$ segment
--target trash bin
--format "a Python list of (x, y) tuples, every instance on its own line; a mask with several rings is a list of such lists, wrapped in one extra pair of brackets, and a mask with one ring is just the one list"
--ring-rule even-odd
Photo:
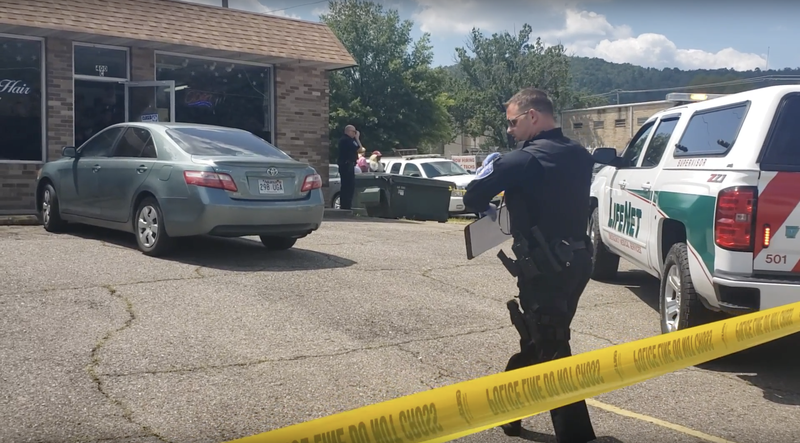
[(399, 175), (393, 175), (391, 179), (391, 192), (389, 202), (392, 214), (414, 220), (446, 222), (449, 218), (449, 212), (452, 183), (446, 181)]
[(365, 173), (356, 175), (355, 185), (356, 189), (353, 208), (364, 208), (370, 217), (387, 218), (405, 218), (414, 220), (447, 222), (449, 216), (449, 209), (452, 183), (445, 181), (384, 173)]

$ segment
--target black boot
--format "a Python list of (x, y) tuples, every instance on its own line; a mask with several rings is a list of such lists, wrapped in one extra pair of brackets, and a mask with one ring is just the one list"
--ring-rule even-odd
[(521, 425), (521, 420), (517, 420), (509, 423), (504, 424), (500, 426), (504, 433), (508, 436), (515, 437), (520, 437), (522, 428)]

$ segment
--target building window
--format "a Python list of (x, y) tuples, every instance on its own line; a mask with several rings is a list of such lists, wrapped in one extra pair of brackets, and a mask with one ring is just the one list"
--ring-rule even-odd
[(269, 142), (274, 143), (272, 102), (273, 78), (271, 67), (244, 64), (234, 61), (215, 60), (168, 54), (156, 53), (156, 80), (174, 80), (176, 84), (175, 103), (175, 119), (179, 122), (196, 123), (230, 127), (246, 130)]
[(598, 121), (594, 121), (593, 124), (593, 128), (596, 129), (603, 129), (604, 127), (604, 121), (602, 120)]
[(640, 117), (638, 118), (637, 119), (637, 124), (638, 126), (642, 126), (648, 119), (648, 117)]
[(583, 123), (581, 122), (573, 122), (573, 126), (572, 124), (573, 129), (581, 129), (583, 127)]
[(45, 98), (43, 76), (43, 40), (31, 39), (4, 35), (0, 35), (0, 100), (0, 131), (3, 135), (0, 145), (0, 161), (17, 161), (40, 162), (45, 161), (44, 136), (44, 114)]
[(624, 119), (616, 119), (615, 122), (615, 127), (619, 128), (623, 128), (626, 127), (626, 120)]
[(74, 104), (74, 143), (77, 148), (105, 127), (125, 121), (125, 83), (129, 78), (129, 50), (124, 47), (114, 47), (76, 42), (73, 44)]
[(115, 48), (99, 46), (79, 44), (75, 44), (74, 49), (74, 75), (88, 77), (100, 77), (126, 80), (129, 78), (128, 67), (128, 50), (121, 48)]

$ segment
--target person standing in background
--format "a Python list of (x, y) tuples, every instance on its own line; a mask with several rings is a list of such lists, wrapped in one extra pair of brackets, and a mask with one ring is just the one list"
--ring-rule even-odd
[(340, 202), (341, 209), (352, 210), (352, 202), (355, 190), (355, 169), (358, 157), (357, 152), (361, 147), (360, 134), (353, 125), (347, 125), (344, 130), (344, 134), (340, 140), (338, 146), (338, 159), (337, 163), (339, 167), (341, 179)]

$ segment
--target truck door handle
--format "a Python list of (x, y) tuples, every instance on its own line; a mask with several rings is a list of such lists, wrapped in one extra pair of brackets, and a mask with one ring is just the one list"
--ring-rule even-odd
[(650, 182), (649, 182), (642, 184), (642, 189), (648, 191), (652, 188), (652, 186)]
[(625, 180), (623, 180), (619, 182), (619, 185), (620, 189), (625, 189), (627, 185), (627, 181)]
[(101, 168), (101, 166), (96, 164), (96, 165), (93, 166), (92, 169), (93, 172), (98, 172)]
[(136, 169), (139, 174), (143, 173), (148, 169), (145, 165), (141, 165)]

